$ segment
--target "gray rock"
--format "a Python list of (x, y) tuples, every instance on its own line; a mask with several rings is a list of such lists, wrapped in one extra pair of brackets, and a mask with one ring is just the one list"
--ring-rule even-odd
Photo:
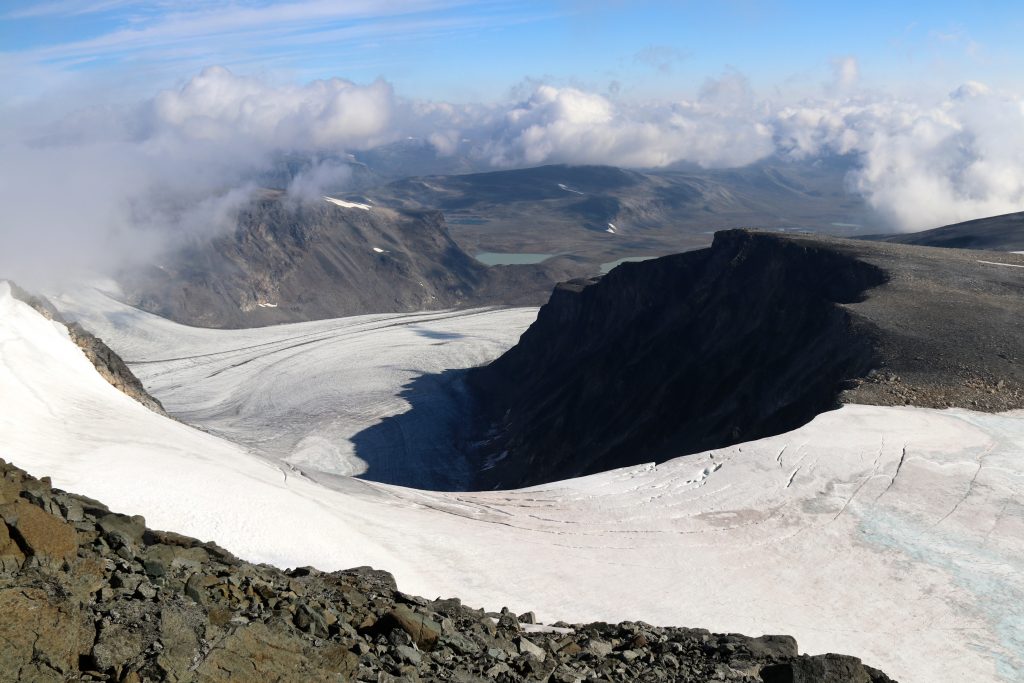
[(525, 637), (518, 637), (516, 641), (520, 655), (530, 655), (541, 661), (545, 659), (547, 654), (545, 650)]

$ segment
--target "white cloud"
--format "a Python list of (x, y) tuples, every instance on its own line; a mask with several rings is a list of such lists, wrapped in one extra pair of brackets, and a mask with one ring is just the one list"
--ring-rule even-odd
[(308, 163), (290, 179), (290, 195), (309, 199), (347, 182), (344, 154), (411, 137), (429, 142), (440, 155), (463, 155), (495, 168), (553, 163), (587, 163), (649, 168), (685, 161), (709, 167), (741, 166), (774, 154), (803, 158), (841, 154), (857, 160), (849, 185), (901, 229), (915, 229), (1024, 209), (1024, 99), (971, 81), (935, 101), (901, 99), (857, 90), (853, 83), (846, 95), (826, 86), (820, 98), (793, 102), (761, 100), (736, 72), (706, 82), (695, 99), (636, 104), (575, 88), (533, 83), (512, 104), (456, 105), (401, 98), (385, 80), (362, 85), (339, 79), (277, 84), (211, 66), (179, 87), (131, 105), (86, 108), (52, 123), (26, 105), (0, 111), (5, 125), (0, 128), (0, 202), (5, 208), (0, 228), (0, 273), (34, 273), (42, 263), (62, 271), (75, 264), (107, 269), (130, 259), (148, 259), (169, 243), (208, 234), (232, 225), (233, 213), (252, 193), (254, 180), (273, 168), (283, 156), (296, 153)]
[(675, 64), (684, 61), (689, 58), (690, 54), (675, 47), (663, 45), (649, 45), (634, 54), (634, 61), (648, 66), (663, 74), (671, 73)]
[(539, 85), (528, 99), (512, 106), (493, 122), (479, 153), (495, 166), (530, 165), (557, 162), (607, 164), (632, 167), (662, 167), (684, 159), (706, 166), (736, 166), (750, 163), (772, 152), (771, 131), (765, 124), (744, 79), (731, 75), (705, 85), (698, 100), (640, 105), (624, 105), (597, 94), (546, 85)]
[(220, 143), (245, 143), (263, 148), (302, 151), (329, 149), (364, 149), (388, 142), (395, 137), (390, 125), (395, 107), (394, 93), (390, 84), (380, 80), (364, 87), (342, 79), (318, 80), (303, 86), (275, 86), (257, 79), (240, 77), (221, 67), (208, 67), (180, 89), (160, 93), (152, 102), (151, 109), (154, 127), (182, 138)]
[(287, 194), (298, 201), (317, 201), (329, 192), (336, 192), (347, 184), (351, 178), (352, 173), (350, 167), (342, 162), (335, 159), (326, 159), (317, 161), (307, 168), (296, 174), (292, 179), (287, 188)]
[(967, 83), (939, 102), (923, 103), (886, 99), (806, 104), (783, 109), (776, 118), (777, 143), (789, 153), (800, 157), (833, 153), (857, 155), (861, 167), (850, 177), (855, 188), (897, 227), (905, 230), (920, 229), (981, 217), (1024, 210), (1024, 100), (1017, 96), (995, 92), (981, 83)]
[(859, 63), (856, 57), (848, 55), (834, 60), (832, 64), (834, 76), (834, 82), (835, 86), (841, 89), (850, 89), (858, 84), (860, 77), (860, 70)]

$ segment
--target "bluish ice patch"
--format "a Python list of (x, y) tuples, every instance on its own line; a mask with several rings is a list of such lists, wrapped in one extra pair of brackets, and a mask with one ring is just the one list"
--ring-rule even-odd
[[(958, 606), (964, 611), (978, 616), (991, 626), (996, 642), (970, 642), (975, 636), (966, 632), (961, 636), (969, 642), (971, 647), (991, 657), (1001, 680), (1012, 682), (1024, 681), (1024, 557), (1001, 551), (979, 540), (974, 540), (935, 525), (935, 520), (926, 520), (882, 505), (862, 509), (860, 525), (864, 540), (874, 545), (898, 551), (914, 562), (939, 569), (974, 598)], [(983, 429), (997, 441), (989, 457), (999, 457), (1022, 452), (1020, 419), (957, 411), (960, 418)], [(1022, 509), (1020, 505), (1011, 505), (1018, 510)]]

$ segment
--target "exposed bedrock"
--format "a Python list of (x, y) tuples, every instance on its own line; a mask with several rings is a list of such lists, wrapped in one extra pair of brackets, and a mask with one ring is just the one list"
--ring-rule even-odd
[(9, 283), (13, 296), (31, 306), (44, 317), (64, 325), (67, 329), (70, 339), (81, 349), (100, 375), (114, 387), (157, 413), (166, 414), (161, 402), (150, 394), (120, 356), (116, 353), (101, 339), (82, 327), (78, 322), (68, 323), (48, 299), (29, 293), (13, 282)]
[(368, 209), (344, 207), (325, 201), (298, 203), (269, 191), (240, 210), (234, 230), (197, 241), (166, 255), (162, 263), (124, 271), (119, 278), (127, 303), (187, 325), (221, 328), (243, 328), (361, 314), (427, 310), (497, 304), (534, 305), (543, 302), (555, 282), (587, 272), (586, 266), (564, 257), (534, 265), (486, 267), (463, 250), (450, 236), (443, 214), (436, 211), (396, 211), (379, 207)]
[(518, 345), (491, 364), (468, 373), (481, 419), (472, 438), (481, 467), (477, 488), (518, 487), (678, 456), (789, 431), (843, 402), (1003, 410), (1024, 405), (1021, 322), (1024, 305), (1024, 279), (1016, 268), (987, 267), (974, 253), (735, 230), (718, 233), (711, 248), (622, 266), (602, 278), (560, 284)]

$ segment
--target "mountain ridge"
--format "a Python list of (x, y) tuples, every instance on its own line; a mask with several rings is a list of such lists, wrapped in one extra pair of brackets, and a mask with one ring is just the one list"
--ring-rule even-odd
[(295, 202), (280, 193), (266, 193), (241, 210), (233, 231), (189, 244), (167, 255), (163, 263), (125, 271), (117, 277), (127, 303), (152, 313), (193, 326), (238, 328), (362, 314), (477, 306), (539, 303), (557, 281), (586, 271), (567, 257), (535, 265), (487, 267), (466, 253), (449, 235), (443, 214), (436, 211), (401, 211), (340, 200)]
[(649, 261), (623, 264), (604, 277), (561, 284), (517, 345), (490, 365), (470, 371), (468, 380), (478, 400), (480, 422), (466, 442), (480, 444), (475, 455), (484, 464), (476, 485), (482, 489), (526, 486), (716, 448), (787, 431), (844, 402), (997, 411), (1024, 408), (1024, 295), (1024, 284), (1013, 269), (988, 264), (974, 253), (809, 236), (736, 230), (718, 232), (711, 248)]
[(895, 243), (948, 248), (999, 251), (1024, 251), (1024, 211), (976, 219), (917, 232), (866, 236), (865, 239)]

